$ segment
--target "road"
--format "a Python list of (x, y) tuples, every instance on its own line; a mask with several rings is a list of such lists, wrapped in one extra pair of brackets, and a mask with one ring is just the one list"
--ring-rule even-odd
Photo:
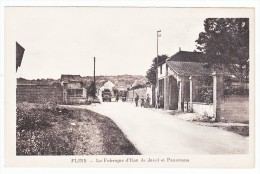
[(94, 104), (86, 106), (76, 106), (78, 107), (85, 108), (106, 116), (110, 118), (115, 122), (128, 138), (143, 155), (185, 154), (243, 154), (248, 153), (248, 137), (246, 138), (237, 134), (213, 127), (202, 126), (176, 118), (172, 115), (166, 114), (159, 112), (154, 109), (135, 107), (133, 103), (119, 102), (105, 102), (101, 104)]

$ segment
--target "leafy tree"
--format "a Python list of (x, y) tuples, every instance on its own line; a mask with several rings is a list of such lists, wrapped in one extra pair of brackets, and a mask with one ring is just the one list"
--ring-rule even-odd
[(206, 54), (206, 58), (207, 66), (213, 68), (222, 70), (223, 68), (226, 69), (239, 79), (241, 86), (244, 81), (248, 78), (249, 70), (249, 18), (208, 18), (204, 20), (204, 30), (206, 31), (200, 33), (199, 37), (196, 41), (198, 50), (203, 52)]
[[(156, 71), (157, 57), (155, 57), (152, 62), (152, 64), (148, 70), (147, 69), (146, 76), (148, 80), (151, 84), (156, 85), (156, 73), (157, 73)], [(158, 64), (160, 64), (166, 61), (167, 58), (170, 58), (166, 55), (162, 55), (158, 56)]]
[(89, 86), (88, 85), (87, 91), (88, 95), (92, 97), (95, 97), (96, 91), (95, 84), (92, 80)]

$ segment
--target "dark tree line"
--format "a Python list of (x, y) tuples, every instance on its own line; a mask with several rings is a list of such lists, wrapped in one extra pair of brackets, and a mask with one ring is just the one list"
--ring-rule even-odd
[(213, 68), (221, 70), (225, 69), (233, 75), (239, 80), (241, 87), (244, 82), (247, 82), (249, 71), (249, 18), (208, 18), (204, 20), (204, 31), (199, 34), (199, 37), (196, 41), (197, 45), (197, 49), (205, 54), (207, 59), (206, 60), (207, 66)]
[[(197, 50), (203, 52), (206, 58), (206, 67), (211, 68), (215, 70), (226, 71), (231, 75), (235, 76), (239, 80), (241, 89), (243, 84), (248, 82), (249, 70), (249, 18), (208, 18), (204, 20), (204, 31), (200, 33), (198, 39), (195, 41), (196, 43)], [(146, 72), (146, 76), (151, 84), (156, 85), (156, 72), (157, 58), (153, 58), (151, 66)], [(158, 57), (158, 65), (165, 61), (169, 57), (166, 55), (162, 55)]]

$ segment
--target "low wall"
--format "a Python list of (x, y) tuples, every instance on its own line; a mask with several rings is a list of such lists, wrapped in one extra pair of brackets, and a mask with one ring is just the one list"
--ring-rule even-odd
[(134, 100), (134, 99), (137, 93), (139, 96), (139, 98), (143, 97), (141, 96), (146, 97), (146, 88), (138, 88), (140, 89), (129, 90), (127, 93), (127, 99), (130, 100)]
[(193, 102), (192, 104), (193, 112), (198, 113), (201, 115), (206, 116), (213, 117), (213, 104), (202, 103), (198, 102)]
[(86, 97), (70, 97), (66, 99), (68, 100), (64, 103), (67, 104), (86, 104), (88, 100)]
[(17, 85), (16, 92), (16, 98), (17, 102), (22, 102), (26, 101), (30, 103), (44, 103), (48, 102), (57, 103), (61, 103), (63, 99), (62, 88), (63, 87), (59, 84), (54, 84), (56, 85)]

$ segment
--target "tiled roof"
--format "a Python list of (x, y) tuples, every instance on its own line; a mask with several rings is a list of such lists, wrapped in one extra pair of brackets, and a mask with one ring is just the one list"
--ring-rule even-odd
[(205, 55), (203, 53), (199, 52), (192, 52), (184, 51), (180, 51), (178, 52), (169, 58), (168, 61), (174, 61), (189, 62), (206, 62), (204, 61), (205, 59)]
[(82, 82), (82, 77), (79, 75), (61, 75), (61, 81), (65, 82), (63, 83), (76, 82)]
[(173, 61), (166, 61), (167, 65), (175, 72), (179, 75), (190, 76), (196, 76), (211, 75), (212, 73), (211, 69), (208, 69), (203, 67), (204, 63), (193, 62), (189, 62)]

